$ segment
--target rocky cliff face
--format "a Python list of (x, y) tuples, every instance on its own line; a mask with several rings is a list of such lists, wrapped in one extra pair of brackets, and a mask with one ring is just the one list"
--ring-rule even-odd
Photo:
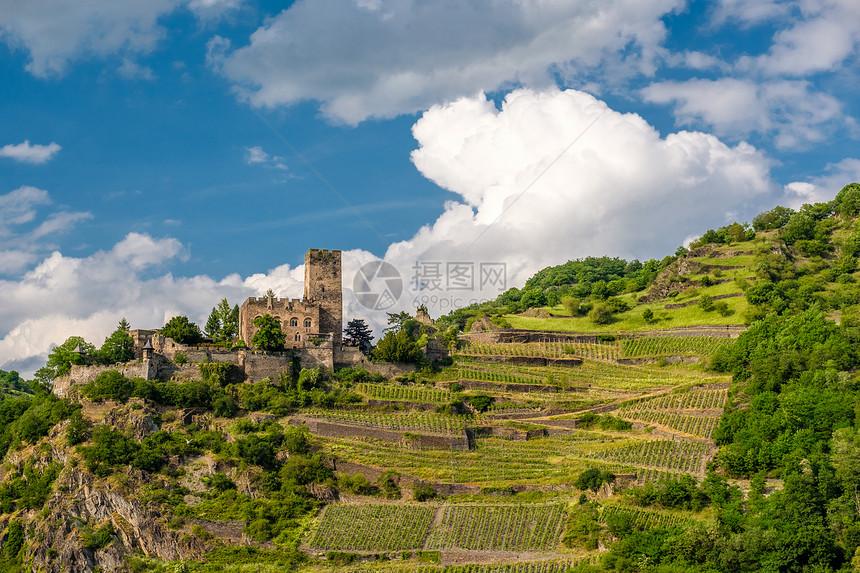
[[(4, 531), (12, 520), (24, 525), (25, 535), (23, 561), (26, 570), (55, 573), (72, 571), (89, 573), (99, 566), (105, 572), (127, 570), (126, 555), (137, 553), (170, 561), (198, 559), (208, 549), (205, 541), (187, 531), (169, 529), (167, 525), (168, 518), (157, 503), (144, 501), (141, 496), (147, 485), (163, 478), (130, 467), (107, 478), (100, 478), (86, 469), (84, 463), (79, 461), (74, 449), (66, 445), (65, 430), (68, 421), (54, 427), (48, 437), (31, 447), (9, 452), (3, 461), (2, 482), (9, 481), (21, 475), (25, 464), (42, 469), (53, 463), (62, 463), (62, 469), (53, 484), (52, 491), (41, 509), (21, 510), (0, 516), (0, 531)], [(85, 407), (83, 412), (88, 418), (106, 422), (139, 438), (157, 430), (148, 409), (121, 405), (104, 404)]]
[[(205, 544), (198, 538), (168, 529), (164, 517), (153, 504), (145, 506), (136, 498), (141, 482), (146, 480), (139, 472), (131, 472), (125, 485), (119, 486), (100, 479), (81, 468), (68, 465), (55, 483), (56, 491), (49, 499), (44, 509), (31, 517), (32, 528), (28, 528), (28, 546), (25, 560), (33, 569), (52, 572), (75, 571), (88, 572), (98, 565), (105, 571), (116, 571), (123, 568), (126, 554), (136, 551), (166, 560), (187, 560), (199, 557), (205, 549)], [(111, 524), (114, 534), (104, 548), (87, 547), (86, 534)]]

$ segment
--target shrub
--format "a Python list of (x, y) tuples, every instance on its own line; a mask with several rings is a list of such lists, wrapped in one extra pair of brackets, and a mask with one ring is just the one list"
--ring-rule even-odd
[(134, 383), (116, 370), (107, 370), (101, 374), (92, 381), (85, 384), (82, 390), (83, 394), (89, 399), (97, 401), (108, 399), (124, 402), (133, 395), (135, 387)]
[(66, 440), (69, 445), (77, 445), (87, 440), (90, 434), (91, 423), (84, 419), (79, 411), (77, 411), (72, 415), (66, 430)]
[(599, 468), (593, 467), (583, 471), (574, 483), (575, 487), (581, 490), (589, 490), (597, 492), (604, 483), (613, 483), (615, 480), (615, 475), (608, 471), (601, 471)]
[(381, 490), (384, 497), (391, 499), (396, 499), (401, 497), (401, 491), (397, 482), (399, 475), (392, 470), (388, 470), (383, 473), (377, 481), (377, 484)]
[(468, 401), (474, 408), (480, 412), (485, 412), (490, 406), (493, 403), (494, 399), (493, 397), (486, 395), (481, 394), (468, 397)]
[(421, 502), (429, 500), (435, 498), (437, 494), (434, 488), (429, 484), (418, 484), (413, 490), (413, 496), (415, 500)]
[(212, 400), (212, 409), (215, 415), (214, 416), (231, 418), (238, 412), (238, 406), (234, 399), (227, 395), (221, 395)]
[(611, 308), (605, 303), (599, 303), (594, 305), (594, 306), (588, 314), (589, 319), (596, 324), (604, 325), (609, 324), (613, 321), (613, 314)]
[(606, 304), (613, 313), (617, 313), (624, 312), (630, 308), (629, 304), (623, 300), (619, 298), (615, 297), (611, 297), (606, 300)]
[(173, 360), (175, 364), (186, 364), (188, 360), (187, 358), (187, 354), (183, 353), (179, 352), (181, 353), (176, 353)]
[(337, 483), (339, 487), (357, 495), (375, 495), (379, 493), (379, 489), (375, 486), (371, 484), (365, 476), (361, 474), (347, 475), (349, 474), (340, 474), (337, 479)]
[(236, 490), (236, 484), (224, 473), (217, 472), (204, 477), (200, 480), (203, 481), (207, 488), (219, 493), (222, 493), (229, 490)]
[(198, 524), (193, 524), (191, 530), (192, 534), (205, 541), (213, 538), (212, 534), (207, 530)]
[(326, 554), (326, 559), (333, 564), (339, 566), (349, 565), (355, 562), (358, 558), (358, 554), (336, 551), (331, 551)]

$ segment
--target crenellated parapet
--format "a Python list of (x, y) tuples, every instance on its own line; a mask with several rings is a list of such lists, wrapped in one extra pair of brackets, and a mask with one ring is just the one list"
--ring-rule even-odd
[(342, 315), (342, 287), (341, 250), (331, 250), (311, 249), (306, 253), (304, 295), (301, 299), (273, 297), (249, 297), (240, 307), (239, 335), (248, 347), (253, 347), (252, 339), (257, 330), (253, 323), (254, 319), (267, 314), (278, 319), (286, 339), (285, 348), (307, 348), (310, 344), (319, 347), (321, 340), (330, 341), (332, 347), (341, 345), (343, 324)]

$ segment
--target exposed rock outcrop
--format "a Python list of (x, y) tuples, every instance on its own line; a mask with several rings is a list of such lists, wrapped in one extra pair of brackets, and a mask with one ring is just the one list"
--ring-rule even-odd
[[(188, 535), (168, 529), (160, 512), (154, 504), (143, 505), (136, 497), (140, 485), (150, 480), (143, 472), (132, 470), (128, 471), (128, 482), (123, 486), (108, 483), (82, 468), (68, 465), (61, 473), (55, 484), (56, 492), (51, 495), (38, 519), (31, 520), (32, 528), (27, 529), (28, 545), (25, 561), (30, 562), (35, 570), (57, 573), (68, 571), (90, 572), (98, 565), (105, 571), (119, 571), (125, 566), (125, 555), (135, 551), (166, 560), (187, 560), (199, 558), (206, 548), (204, 542), (192, 535)], [(86, 547), (85, 534), (109, 523), (115, 532), (110, 542), (103, 548)]]

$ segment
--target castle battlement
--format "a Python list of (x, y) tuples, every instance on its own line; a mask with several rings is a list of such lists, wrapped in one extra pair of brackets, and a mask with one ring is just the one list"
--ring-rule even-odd
[(264, 305), (268, 306), (270, 300), (273, 307), (285, 308), (300, 307), (304, 305), (309, 305), (311, 302), (303, 298), (297, 298), (293, 299), (289, 298), (268, 297), (262, 296), (264, 297), (249, 297), (244, 304), (253, 305)]
[(341, 250), (337, 250), (331, 249), (333, 250), (323, 249), (309, 249), (307, 255), (310, 256), (318, 255), (329, 256), (335, 255), (336, 256), (341, 254), (342, 252)]
[(282, 330), (286, 336), (286, 348), (301, 348), (307, 340), (323, 336), (332, 340), (335, 345), (339, 345), (342, 339), (342, 297), (341, 250), (310, 249), (306, 254), (304, 294), (301, 299), (270, 297), (249, 297), (240, 307), (239, 335), (249, 347), (253, 346), (252, 339), (257, 329), (253, 324), (254, 318), (267, 314), (280, 320)]

